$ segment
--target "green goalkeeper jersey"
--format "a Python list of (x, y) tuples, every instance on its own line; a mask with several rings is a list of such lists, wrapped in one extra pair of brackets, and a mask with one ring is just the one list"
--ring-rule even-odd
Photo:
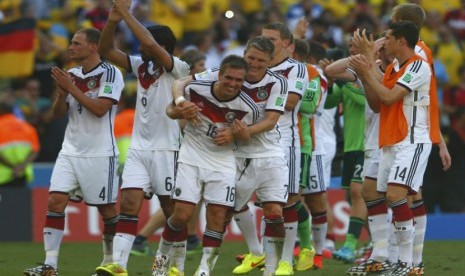
[(327, 96), (325, 108), (331, 108), (336, 106), (342, 102), (343, 108), (343, 114), (344, 126), (343, 130), (344, 140), (344, 152), (359, 151), (363, 151), (364, 149), (365, 110), (365, 104), (366, 100), (362, 84), (361, 84), (360, 80), (353, 82), (349, 82), (342, 84), (333, 84), (333, 92)]

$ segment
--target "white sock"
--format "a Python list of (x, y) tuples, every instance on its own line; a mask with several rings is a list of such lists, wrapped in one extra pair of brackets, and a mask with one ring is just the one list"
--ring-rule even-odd
[(102, 237), (103, 255), (103, 259), (101, 263), (101, 266), (112, 263), (113, 261), (113, 243), (114, 235), (105, 234), (104, 233)]
[(265, 236), (263, 238), (263, 243), (265, 254), (266, 254), (265, 259), (265, 271), (264, 275), (268, 273), (273, 273), (273, 276), (278, 264), (278, 263), (281, 258), (282, 249), (283, 249), (284, 238), (281, 238)]
[(293, 255), (294, 249), (297, 233), (298, 221), (293, 221), (295, 222), (284, 222), (285, 234), (283, 246), (283, 251), (282, 255), (281, 260), (287, 261), (292, 267), (293, 261)]
[(263, 248), (258, 238), (257, 233), (256, 227), (253, 214), (251, 213), (250, 209), (246, 210), (246, 211), (235, 214), (234, 217), (235, 221), (241, 232), (244, 238), (249, 249), (249, 252), (256, 256), (260, 256), (263, 255)]
[(396, 228), (394, 224), (392, 223), (391, 222), (389, 229), (389, 258), (388, 258), (391, 263), (397, 263), (397, 262), (399, 258), (399, 247), (397, 243), (397, 239)]
[(397, 241), (399, 248), (399, 261), (407, 263), (407, 265), (412, 265), (413, 249), (414, 228), (413, 223), (413, 219), (405, 221), (395, 222), (396, 230)]
[(312, 235), (312, 239), (317, 256), (318, 255), (322, 255), (322, 252), (324, 248), (326, 238), (327, 230), (327, 221), (326, 223), (320, 224), (312, 223), (311, 227)]
[(184, 271), (184, 268), (186, 256), (186, 248), (187, 240), (179, 242), (173, 242), (170, 253), (170, 260), (171, 264), (175, 265), (178, 270), (180, 271)]
[(135, 239), (135, 236), (130, 234), (124, 233), (116, 233), (113, 240), (113, 261), (117, 263), (121, 266), (125, 268), (127, 267), (127, 263), (129, 258), (130, 251), (132, 247), (133, 243)]
[(427, 222), (427, 215), (423, 215), (421, 216), (414, 217), (414, 223), (415, 221), (414, 228), (415, 228), (413, 244), (413, 265), (418, 266), (421, 262), (422, 264), (422, 256), (424, 244)]
[(369, 227), (373, 244), (373, 251), (370, 258), (379, 261), (383, 261), (387, 260), (389, 255), (388, 252), (388, 243), (390, 222), (389, 221), (388, 213), (383, 213), (385, 214), (381, 214), (373, 216), (369, 216), (368, 219)]
[(56, 269), (58, 260), (59, 251), (62, 239), (64, 234), (64, 230), (60, 229), (46, 227), (45, 226), (43, 230), (44, 242), (44, 247), (46, 255), (45, 261), (44, 263), (49, 265)]
[(220, 248), (216, 247), (204, 247), (203, 249), (203, 253), (202, 258), (200, 264), (200, 269), (203, 270), (207, 271), (211, 274), (213, 270), (217, 260), (220, 253)]

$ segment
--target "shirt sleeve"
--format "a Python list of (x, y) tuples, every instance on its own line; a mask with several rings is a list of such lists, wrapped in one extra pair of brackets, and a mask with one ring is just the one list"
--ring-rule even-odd
[(105, 72), (102, 77), (102, 85), (100, 85), (98, 93), (98, 97), (110, 98), (118, 102), (121, 96), (122, 91), (124, 87), (123, 77), (120, 71), (114, 66), (109, 66)]
[(406, 88), (410, 92), (414, 91), (418, 89), (422, 86), (430, 83), (431, 77), (431, 70), (429, 64), (423, 60), (417, 60), (407, 65), (407, 67), (403, 75), (397, 80), (397, 84), (402, 86)]

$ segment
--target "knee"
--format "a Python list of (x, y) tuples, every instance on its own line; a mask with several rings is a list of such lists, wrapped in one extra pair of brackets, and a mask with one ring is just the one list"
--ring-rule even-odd
[(357, 200), (361, 200), (363, 199), (362, 194), (362, 185), (358, 184), (360, 183), (355, 183), (351, 186), (350, 191), (350, 195), (351, 201)]
[(63, 213), (66, 207), (68, 200), (68, 196), (63, 194), (59, 194), (51, 193), (48, 198), (47, 206), (48, 210), (54, 212), (59, 213)]

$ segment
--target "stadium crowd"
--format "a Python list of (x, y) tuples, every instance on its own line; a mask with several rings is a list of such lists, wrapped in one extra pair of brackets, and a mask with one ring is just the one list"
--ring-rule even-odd
[[(441, 130), (453, 161), (451, 169), (444, 172), (440, 147), (433, 146), (429, 158), (423, 183), (423, 196), (427, 213), (432, 213), (439, 209), (444, 212), (465, 212), (465, 121), (465, 1), (452, 0), (442, 1), (425, 0), (421, 1), (337, 0), (327, 1), (317, 0), (133, 0), (130, 9), (133, 17), (145, 27), (157, 24), (169, 26), (178, 42), (172, 50), (173, 56), (180, 57), (193, 69), (197, 61), (204, 60), (206, 69), (219, 68), (224, 58), (232, 54), (242, 56), (249, 50), (246, 46), (248, 41), (257, 36), (270, 36), (266, 31), (273, 23), (280, 22), (289, 28), (296, 38), (294, 59), (299, 60), (299, 40), (309, 47), (302, 61), (309, 61), (312, 56), (329, 78), (324, 62), (345, 59), (346, 63), (352, 62), (353, 67), (362, 62), (347, 57), (358, 53), (352, 48), (357, 39), (351, 36), (358, 28), (379, 36), (391, 25), (393, 9), (396, 5), (410, 2), (419, 4), (426, 12), (426, 18), (419, 36), (433, 52)], [(22, 18), (34, 21), (34, 46), (31, 50), (33, 59), (31, 71), (11, 76), (8, 67), (16, 64), (3, 64), (0, 73), (0, 100), (12, 108), (12, 113), (18, 118), (32, 125), (38, 133), (40, 148), (35, 162), (55, 162), (62, 146), (68, 118), (57, 118), (53, 116), (53, 101), (60, 93), (52, 72), (53, 67), (68, 69), (76, 65), (68, 54), (71, 39), (78, 29), (91, 27), (102, 31), (108, 25), (113, 1), (107, 0), (88, 1), (84, 0), (3, 0), (0, 4), (0, 28)], [(354, 105), (348, 104), (342, 95), (340, 101), (335, 99), (336, 91), (328, 88), (328, 99), (323, 107), (334, 111), (330, 116), (335, 126), (331, 130), (336, 138), (337, 145), (332, 172), (333, 176), (344, 174), (347, 152), (358, 151), (363, 152), (363, 142), (360, 149), (348, 149), (348, 136), (354, 121), (348, 117)], [(139, 55), (141, 40), (136, 38), (136, 34), (129, 18), (124, 17), (115, 28), (114, 45), (128, 55)], [(131, 66), (119, 66), (123, 74), (125, 84), (120, 103), (120, 114), (129, 109), (136, 96), (137, 79), (129, 73)], [(334, 257), (349, 262), (353, 262), (354, 244), (360, 235), (364, 216), (351, 213), (351, 225), (355, 241), (351, 241), (349, 235), (344, 245), (352, 255), (347, 259), (345, 253), (337, 251)], [(326, 223), (326, 207), (316, 206), (317, 212), (311, 212), (313, 228)], [(175, 225), (165, 226), (166, 238), (178, 236)], [(335, 82), (341, 90), (357, 88), (356, 84), (347, 86), (347, 82)], [(353, 177), (344, 188), (351, 189), (354, 182), (360, 182), (352, 171)], [(250, 261), (249, 256), (261, 256), (266, 253), (262, 251), (258, 254), (244, 255), (244, 262)], [(311, 52), (320, 47), (311, 45), (322, 45), (323, 56)], [(357, 193), (350, 191), (352, 207), (356, 202)], [(278, 230), (265, 229), (265, 233), (278, 235)], [(322, 248), (315, 246), (317, 256), (323, 255)], [(0, 59), (6, 50), (0, 46)], [(222, 70), (217, 77), (221, 84)], [(323, 112), (322, 107), (311, 112)], [(281, 213), (290, 212), (284, 207)], [(322, 213), (325, 219), (317, 220)], [(212, 236), (221, 230), (211, 231)], [(348, 82), (358, 82), (356, 77)], [(292, 209), (294, 203), (287, 199)]]

